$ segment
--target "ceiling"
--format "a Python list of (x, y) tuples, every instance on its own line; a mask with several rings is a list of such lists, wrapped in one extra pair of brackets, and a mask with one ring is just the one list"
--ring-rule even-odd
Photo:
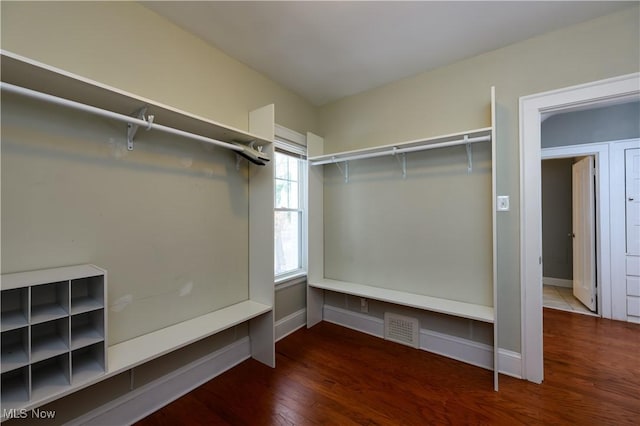
[(613, 12), (638, 2), (585, 1), (513, 2), (457, 1), (442, 2), (356, 1), (241, 2), (185, 1), (142, 2), (142, 4), (268, 77), (302, 96), (315, 105), (322, 105), (340, 98), (527, 39), (537, 35)]

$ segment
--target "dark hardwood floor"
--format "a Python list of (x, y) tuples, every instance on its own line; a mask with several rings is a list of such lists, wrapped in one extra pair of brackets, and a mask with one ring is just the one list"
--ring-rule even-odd
[(194, 425), (441, 425), (640, 425), (640, 325), (608, 320), (553, 310), (544, 309), (545, 382), (539, 385), (501, 375), (499, 392), (493, 392), (492, 372), (446, 358), (403, 346), (324, 322), (310, 329), (299, 330), (276, 344), (277, 368), (271, 369), (253, 360), (246, 361), (139, 422), (140, 426), (185, 424)]

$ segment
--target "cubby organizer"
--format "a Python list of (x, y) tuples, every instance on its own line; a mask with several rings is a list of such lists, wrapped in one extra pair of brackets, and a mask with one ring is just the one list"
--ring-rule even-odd
[(1, 401), (3, 409), (22, 408), (38, 401), (42, 401), (101, 376), (107, 371), (106, 358), (106, 319), (105, 298), (107, 282), (105, 271), (92, 264), (2, 275), (1, 287), (1, 389)]

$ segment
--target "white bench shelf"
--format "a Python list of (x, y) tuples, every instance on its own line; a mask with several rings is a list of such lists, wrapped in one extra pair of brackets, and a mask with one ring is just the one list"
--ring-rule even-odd
[(153, 359), (239, 324), (271, 311), (271, 306), (247, 300), (207, 314), (114, 345), (108, 348), (109, 367), (107, 375), (113, 375), (132, 368)]
[(430, 311), (489, 323), (493, 323), (495, 319), (493, 307), (474, 304), (400, 291), (360, 284), (328, 279), (324, 279), (307, 283), (310, 287), (352, 295)]
[[(8, 408), (32, 409), (121, 373), (178, 349), (272, 311), (272, 306), (248, 300), (200, 316), (111, 346), (107, 350), (108, 367), (106, 371), (100, 367), (102, 363), (95, 361), (94, 357), (84, 354), (74, 360), (72, 384), (62, 381), (63, 373), (42, 370), (43, 376), (38, 380), (44, 384), (49, 383), (46, 390), (33, 391), (30, 400), (26, 391), (23, 396), (12, 396), (2, 403)], [(18, 383), (15, 393), (22, 390), (22, 383)], [(14, 360), (6, 359), (9, 364)], [(52, 378), (56, 379), (52, 385)], [(7, 385), (13, 384), (7, 381)]]

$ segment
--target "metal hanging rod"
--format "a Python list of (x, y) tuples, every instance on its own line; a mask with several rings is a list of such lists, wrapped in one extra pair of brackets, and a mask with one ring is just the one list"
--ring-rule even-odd
[[(253, 162), (264, 165), (264, 161), (269, 161), (268, 157), (260, 151), (244, 145), (225, 142), (174, 128), (155, 123), (151, 114), (145, 120), (144, 113), (135, 117), (122, 114), (63, 98), (36, 91), (8, 83), (2, 82), (0, 88), (4, 91), (63, 106), (123, 122), (129, 124), (128, 141), (132, 150), (131, 141), (136, 130), (131, 130), (132, 126), (136, 128), (140, 126), (148, 130), (158, 130), (167, 133), (219, 146), (236, 152)], [(262, 161), (261, 163), (257, 162), (255, 157)]]
[(491, 136), (489, 135), (471, 138), (467, 137), (461, 139), (437, 143), (426, 144), (422, 145), (408, 147), (404, 148), (392, 147), (386, 150), (359, 154), (345, 155), (338, 154), (326, 159), (315, 160), (311, 159), (309, 161), (313, 166), (355, 160), (402, 154), (404, 153), (413, 152), (459, 145), (463, 145), (491, 141)]

